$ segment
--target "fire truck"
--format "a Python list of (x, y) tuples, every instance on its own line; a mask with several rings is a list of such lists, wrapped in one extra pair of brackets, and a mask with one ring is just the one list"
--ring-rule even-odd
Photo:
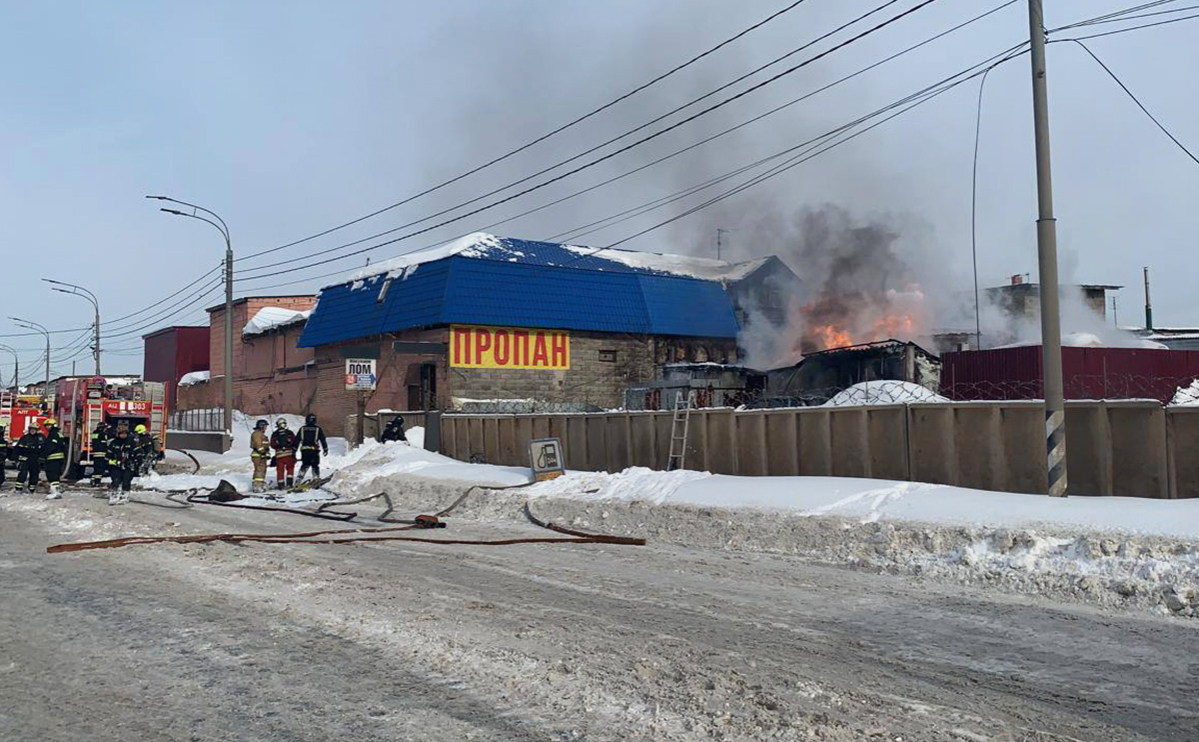
[(0, 394), (0, 425), (6, 429), (7, 438), (11, 441), (16, 441), (32, 426), (43, 426), (44, 421), (51, 416), (51, 403), (39, 395), (23, 395), (4, 389)]
[(58, 381), (53, 407), (62, 433), (69, 441), (69, 472), (76, 479), (83, 477), (92, 465), (92, 432), (101, 421), (113, 425), (125, 423), (132, 432), (138, 424), (145, 425), (149, 434), (157, 437), (160, 449), (165, 447), (167, 422), (166, 385), (160, 382), (127, 381), (96, 376), (63, 379)]

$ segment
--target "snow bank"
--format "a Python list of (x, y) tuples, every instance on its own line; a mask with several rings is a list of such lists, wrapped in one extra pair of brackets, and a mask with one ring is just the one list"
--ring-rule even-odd
[(299, 311), (278, 307), (268, 306), (261, 309), (249, 320), (243, 329), (243, 335), (248, 336), (262, 334), (272, 330), (306, 320), (311, 314), (311, 310)]
[(1179, 387), (1169, 404), (1172, 406), (1199, 406), (1199, 379), (1195, 379), (1189, 386)]
[(181, 377), (178, 383), (179, 386), (189, 386), (208, 382), (211, 377), (211, 372), (207, 370), (201, 371), (189, 372)]
[(860, 382), (840, 392), (822, 406), (835, 407), (927, 403), (946, 403), (950, 400), (914, 383), (888, 380)]

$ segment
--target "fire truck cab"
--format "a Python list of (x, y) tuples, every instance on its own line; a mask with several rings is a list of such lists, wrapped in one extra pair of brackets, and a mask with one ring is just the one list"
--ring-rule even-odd
[(5, 428), (7, 440), (13, 445), (32, 426), (41, 427), (45, 432), (44, 421), (51, 417), (51, 403), (39, 395), (24, 395), (8, 390), (0, 390), (0, 427)]
[(58, 382), (56, 398), (56, 412), (61, 432), (70, 441), (69, 470), (77, 479), (83, 477), (93, 464), (91, 434), (101, 421), (114, 428), (124, 422), (132, 432), (138, 424), (146, 426), (148, 433), (158, 439), (159, 448), (165, 447), (167, 418), (165, 384), (158, 382), (107, 380), (101, 376), (67, 378)]

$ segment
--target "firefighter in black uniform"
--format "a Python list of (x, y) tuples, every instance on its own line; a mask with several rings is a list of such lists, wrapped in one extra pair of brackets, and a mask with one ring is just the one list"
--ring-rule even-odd
[(15, 449), (18, 466), (17, 486), (19, 490), (23, 485), (31, 494), (36, 488), (40, 472), (41, 450), (45, 437), (38, 425), (34, 422), (16, 443)]
[(404, 420), (402, 416), (397, 415), (390, 420), (385, 427), (381, 437), (381, 442), (387, 442), (398, 441), (407, 442), (406, 435), (404, 429)]
[(108, 442), (114, 435), (110, 426), (107, 422), (101, 421), (92, 432), (90, 446), (92, 462), (92, 471), (90, 480), (93, 487), (100, 487), (106, 471)]
[(118, 425), (116, 437), (109, 441), (107, 467), (111, 480), (109, 499), (109, 504), (114, 505), (127, 503), (132, 481), (140, 469), (143, 448), (130, 433), (127, 425)]
[(65, 464), (69, 444), (67, 439), (60, 433), (57, 422), (53, 417), (45, 421), (47, 433), (41, 447), (39, 456), (50, 490), (47, 499), (58, 499), (62, 497), (60, 489), (60, 482)]
[(9, 446), (6, 435), (6, 430), (5, 426), (0, 425), (0, 488), (2, 488), (6, 479), (6, 464), (9, 457)]
[(140, 457), (138, 475), (143, 476), (148, 475), (153, 465), (165, 456), (159, 448), (157, 438), (149, 433), (147, 427), (143, 424), (136, 425), (134, 438), (138, 444), (141, 452)]
[(297, 435), (299, 444), (301, 467), (295, 482), (302, 482), (308, 469), (312, 468), (314, 480), (320, 480), (320, 454), (328, 455), (328, 447), (325, 434), (322, 428), (318, 426), (315, 414), (308, 414), (305, 421), (305, 425), (300, 428)]

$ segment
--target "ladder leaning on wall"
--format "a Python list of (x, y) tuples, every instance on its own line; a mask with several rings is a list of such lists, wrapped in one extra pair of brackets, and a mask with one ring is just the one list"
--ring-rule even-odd
[(668, 471), (685, 468), (685, 459), (688, 441), (690, 415), (695, 403), (695, 390), (689, 390), (685, 393), (681, 391), (676, 392), (675, 404), (672, 418), (671, 441), (667, 465)]

